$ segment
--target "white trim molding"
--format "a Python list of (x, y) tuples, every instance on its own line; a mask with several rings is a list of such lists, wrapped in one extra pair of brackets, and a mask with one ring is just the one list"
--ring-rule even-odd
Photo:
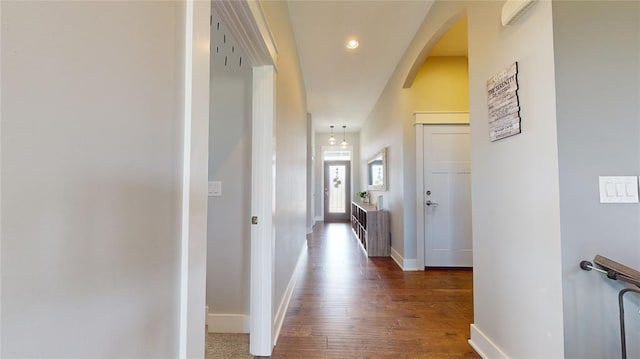
[(470, 122), (469, 112), (414, 112), (415, 124), (469, 124)]
[(208, 333), (249, 333), (250, 325), (250, 316), (243, 314), (220, 314), (210, 313), (207, 317)]
[(420, 269), (417, 265), (417, 260), (415, 259), (404, 259), (402, 255), (400, 255), (392, 246), (391, 251), (391, 257), (396, 263), (403, 271), (419, 271)]
[(184, 21), (183, 78), (184, 82), (183, 95), (183, 151), (182, 160), (183, 164), (181, 206), (181, 228), (180, 306), (179, 327), (179, 358), (195, 358), (204, 356), (206, 318), (202, 310), (205, 305), (206, 288), (207, 198), (209, 135), (209, 48), (198, 44), (210, 44), (210, 31), (209, 16), (211, 12), (210, 1), (184, 1)]
[(290, 302), (297, 280), (298, 275), (297, 275), (308, 252), (308, 246), (306, 240), (300, 253), (294, 270), (284, 294), (284, 295), (274, 319), (274, 331), (275, 333), (273, 342), (273, 346), (275, 346), (277, 342)]
[(232, 35), (247, 56), (251, 65), (256, 66), (269, 65), (276, 66), (278, 50), (275, 41), (260, 4), (259, 0), (247, 0), (243, 1), (233, 0), (217, 0), (211, 2), (213, 7), (230, 31)]
[(424, 269), (425, 265), (425, 250), (424, 209), (424, 205), (426, 198), (423, 193), (424, 189), (424, 143), (423, 124), (417, 124), (414, 126), (415, 134), (416, 152), (415, 154), (416, 162), (415, 166), (416, 170), (416, 223), (416, 238), (417, 260), (417, 265)]
[(471, 339), (468, 340), (468, 342), (473, 349), (484, 359), (509, 359), (509, 357), (501, 351), (501, 349), (486, 336), (475, 324), (471, 324), (470, 329), (471, 335)]

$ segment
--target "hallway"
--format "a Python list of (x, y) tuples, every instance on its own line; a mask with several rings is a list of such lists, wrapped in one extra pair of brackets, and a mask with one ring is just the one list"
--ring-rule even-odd
[(272, 358), (479, 358), (468, 345), (469, 327), (473, 317), (472, 292), (472, 272), (456, 270), (433, 270), (422, 272), (404, 272), (389, 258), (367, 258), (352, 233), (348, 223), (318, 223), (314, 227), (313, 234), (308, 236), (308, 254), (298, 273), (298, 281)]

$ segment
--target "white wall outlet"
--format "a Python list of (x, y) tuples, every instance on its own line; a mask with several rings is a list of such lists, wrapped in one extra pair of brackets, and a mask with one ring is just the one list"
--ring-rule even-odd
[(634, 176), (599, 176), (599, 181), (600, 203), (639, 203), (638, 190), (638, 177)]
[(222, 182), (220, 181), (209, 181), (208, 184), (208, 196), (212, 197), (221, 196), (222, 196)]

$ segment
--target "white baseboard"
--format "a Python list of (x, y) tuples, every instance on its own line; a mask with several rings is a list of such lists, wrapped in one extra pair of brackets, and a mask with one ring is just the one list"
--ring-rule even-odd
[(208, 333), (249, 333), (249, 316), (244, 314), (219, 314), (209, 313), (207, 316)]
[(507, 355), (502, 352), (499, 347), (488, 338), (475, 324), (471, 324), (470, 333), (471, 331), (471, 338), (468, 342), (475, 351), (484, 359), (509, 359)]
[(274, 333), (273, 346), (275, 346), (277, 342), (284, 320), (296, 283), (298, 275), (297, 274), (300, 268), (303, 259), (306, 256), (308, 247), (305, 239), (303, 247), (299, 255), (296, 265), (282, 299), (278, 308), (278, 310), (274, 318)]
[(391, 248), (391, 256), (392, 258), (398, 265), (403, 271), (416, 271), (420, 270), (417, 266), (417, 259), (405, 259), (393, 248)]

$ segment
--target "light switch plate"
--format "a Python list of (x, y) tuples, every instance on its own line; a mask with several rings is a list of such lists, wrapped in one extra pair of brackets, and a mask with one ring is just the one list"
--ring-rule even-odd
[(638, 190), (638, 177), (634, 176), (599, 176), (600, 203), (639, 203)]
[(209, 181), (208, 184), (208, 196), (222, 196), (222, 182), (220, 181)]

